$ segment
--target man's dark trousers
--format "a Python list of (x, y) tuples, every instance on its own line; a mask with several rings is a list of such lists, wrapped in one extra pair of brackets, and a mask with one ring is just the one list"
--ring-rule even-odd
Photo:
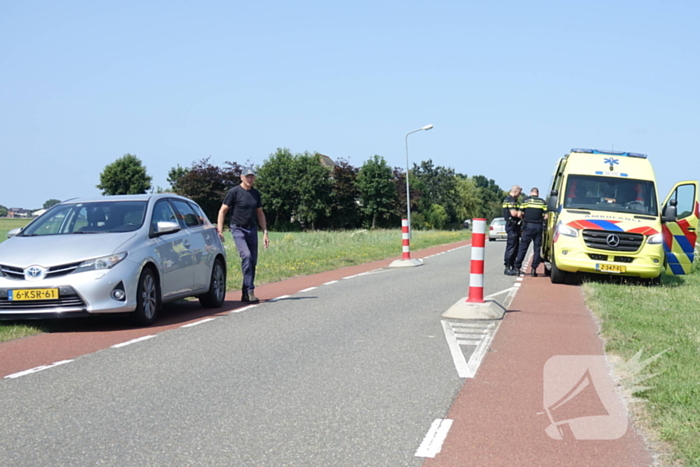
[(541, 262), (541, 258), (540, 254), (542, 241), (542, 231), (543, 229), (542, 222), (531, 222), (525, 224), (520, 241), (519, 249), (515, 263), (515, 268), (520, 269), (528, 248), (531, 242), (533, 243), (533, 257), (531, 265), (533, 269), (537, 269), (537, 268)]
[(241, 258), (241, 265), (243, 277), (242, 294), (246, 295), (254, 290), (254, 283), (258, 252), (258, 234), (256, 225), (248, 230), (237, 226), (231, 226), (232, 236)]
[(520, 238), (520, 226), (516, 225), (514, 227), (510, 222), (506, 222), (506, 227), (507, 239), (506, 250), (504, 256), (504, 265), (507, 267), (512, 267), (514, 266), (518, 251)]

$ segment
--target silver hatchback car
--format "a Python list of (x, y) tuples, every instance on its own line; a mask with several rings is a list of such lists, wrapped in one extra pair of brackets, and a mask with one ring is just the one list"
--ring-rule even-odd
[(507, 239), (506, 225), (506, 221), (503, 217), (499, 217), (493, 219), (489, 227), (489, 241), (495, 241), (499, 239)]
[(213, 308), (223, 306), (226, 289), (226, 257), (224, 248), (215, 228), (198, 205), (190, 199), (171, 194), (150, 195), (125, 195), (69, 200), (56, 205), (0, 245), (0, 319), (78, 316), (100, 313), (130, 313), (135, 324), (146, 325), (153, 323), (163, 303), (195, 295), (204, 307)]

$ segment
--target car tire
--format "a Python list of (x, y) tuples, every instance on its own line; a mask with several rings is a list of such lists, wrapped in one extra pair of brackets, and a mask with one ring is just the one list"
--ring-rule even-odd
[(547, 277), (551, 277), (552, 268), (551, 267), (551, 262), (549, 267), (548, 268), (547, 263), (544, 263), (544, 275)]
[(136, 309), (132, 314), (132, 322), (137, 325), (142, 326), (148, 326), (155, 322), (161, 302), (159, 289), (155, 274), (150, 268), (145, 268), (140, 276), (137, 289), (137, 305)]
[(551, 266), (550, 277), (551, 282), (555, 284), (561, 284), (565, 283), (567, 274), (566, 272), (561, 270), (556, 266), (556, 262), (554, 256), (552, 256)]
[(205, 308), (218, 308), (222, 306), (225, 300), (226, 288), (226, 269), (222, 259), (216, 259), (213, 266), (210, 280), (209, 289), (206, 293), (198, 296), (201, 305)]

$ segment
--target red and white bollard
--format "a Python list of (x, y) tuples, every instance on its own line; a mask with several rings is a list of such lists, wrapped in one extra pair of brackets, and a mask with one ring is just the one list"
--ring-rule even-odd
[(486, 232), (486, 219), (473, 219), (472, 236), (471, 259), (470, 280), (469, 295), (466, 301), (470, 303), (484, 303), (484, 297), (483, 293), (484, 283), (484, 260)]
[(473, 219), (472, 226), (472, 240), (469, 296), (461, 299), (441, 315), (444, 318), (474, 320), (484, 319), (489, 320), (502, 319), (506, 309), (494, 300), (484, 300), (484, 270), (486, 227), (486, 219)]
[(411, 259), (410, 252), (410, 239), (409, 224), (407, 219), (402, 219), (402, 259), (393, 261), (388, 267), (411, 267), (424, 265), (423, 264), (422, 260), (416, 259)]
[(402, 260), (411, 260), (410, 253), (410, 239), (409, 228), (407, 219), (402, 219)]

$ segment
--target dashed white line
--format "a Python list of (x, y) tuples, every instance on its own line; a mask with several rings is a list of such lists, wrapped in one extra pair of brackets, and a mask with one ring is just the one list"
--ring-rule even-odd
[(315, 287), (311, 287), (298, 291), (301, 293), (310, 291), (316, 289), (317, 287), (313, 286)]
[(288, 298), (291, 296), (289, 295), (282, 295), (284, 296), (277, 297), (273, 299), (269, 300), (269, 302), (273, 302), (278, 301), (283, 299)]
[(34, 368), (9, 375), (8, 375), (3, 378), (12, 379), (17, 378), (23, 376), (34, 373), (61, 365), (72, 362), (74, 360), (65, 360), (46, 365), (45, 365)]
[(332, 280), (334, 281), (330, 281), (323, 284), (324, 285), (329, 285), (339, 282), (338, 280)]
[(431, 425), (429, 430), (415, 454), (416, 457), (434, 458), (441, 450), (444, 442), (451, 427), (453, 422), (451, 419), (436, 419)]
[(146, 336), (145, 336), (128, 341), (118, 344), (111, 346), (111, 348), (119, 348), (139, 342), (147, 340), (156, 337), (156, 335), (148, 335)]
[(248, 305), (248, 306), (241, 308), (233, 310), (229, 313), (238, 313), (254, 308), (258, 306), (259, 305)]
[(181, 328), (193, 327), (194, 326), (211, 321), (215, 320), (215, 318), (209, 318), (205, 319), (191, 323), (181, 326)]

